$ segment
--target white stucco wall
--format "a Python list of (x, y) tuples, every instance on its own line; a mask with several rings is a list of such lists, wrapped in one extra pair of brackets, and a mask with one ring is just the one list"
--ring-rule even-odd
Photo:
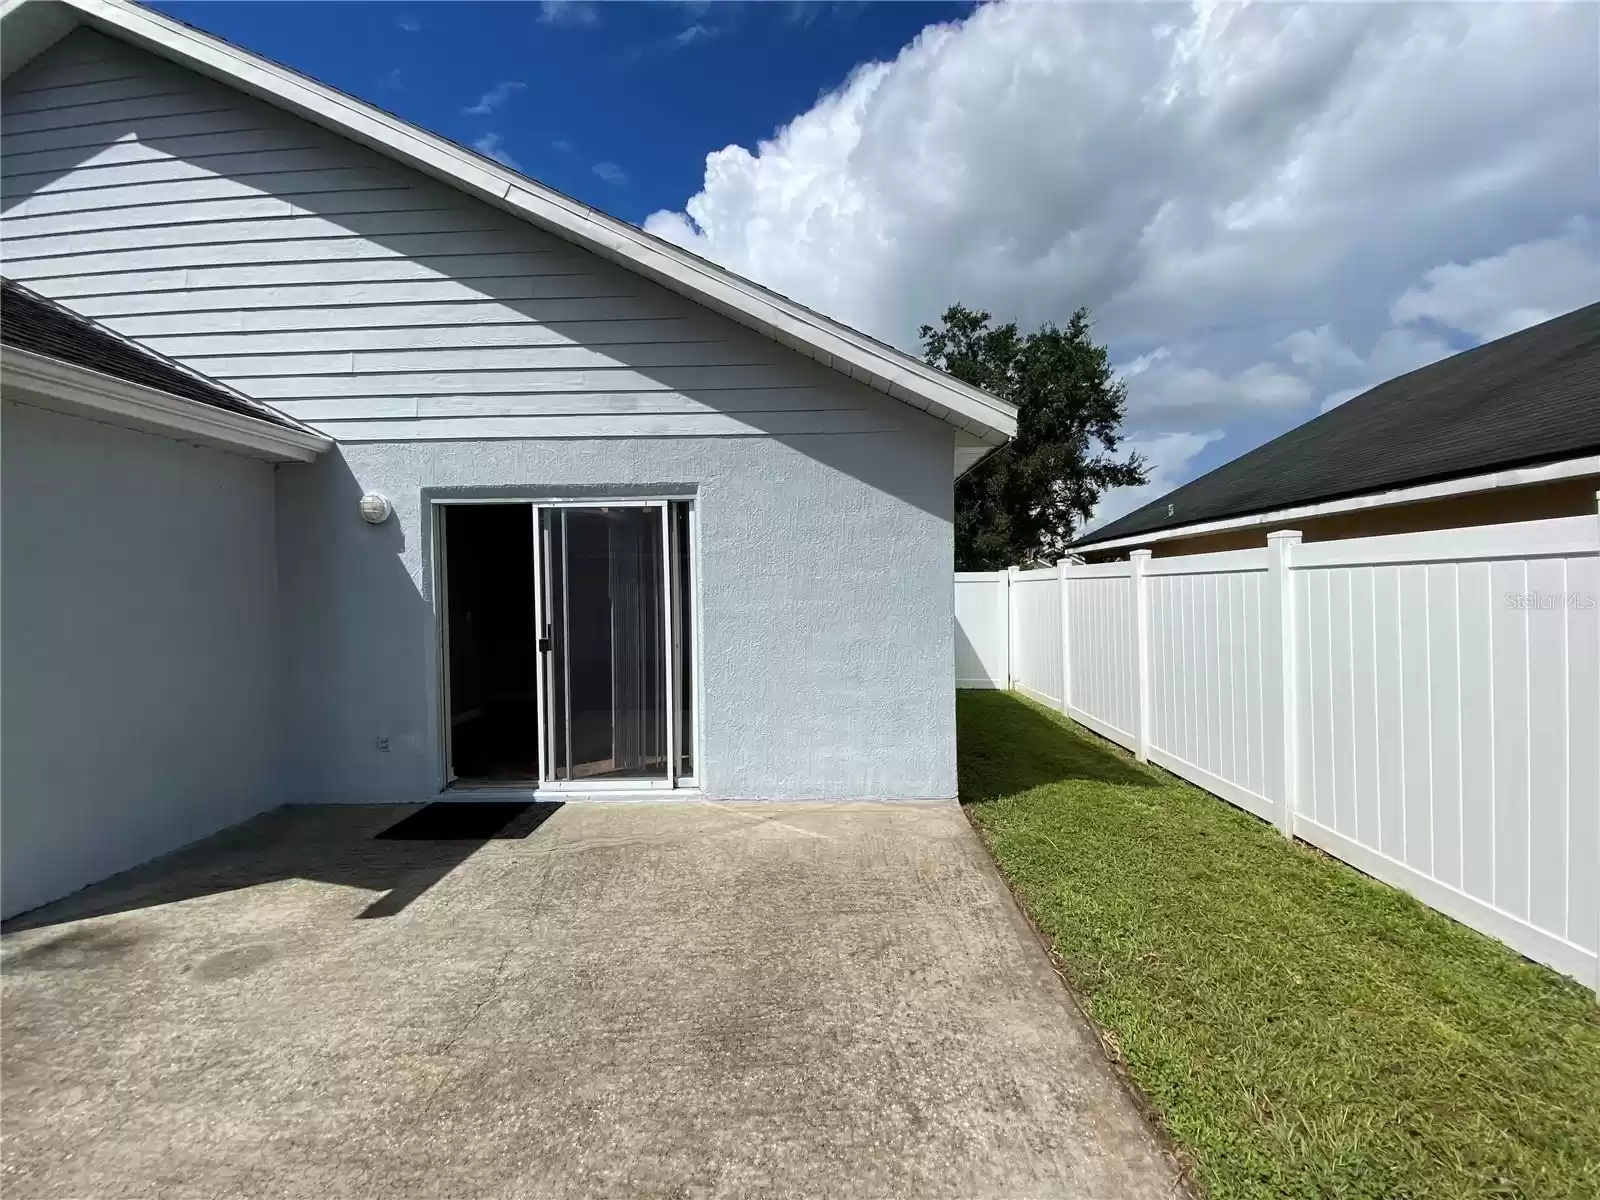
[(7, 402), (0, 431), (0, 571), (4, 582), (0, 682), (0, 900), (5, 916), (24, 911), (277, 804), (277, 616), (273, 469), (270, 464)]
[[(412, 801), (436, 794), (441, 778), (437, 654), (426, 493), (560, 495), (695, 492), (700, 510), (702, 780), (707, 795), (720, 798), (929, 798), (955, 795), (952, 657), (950, 430), (911, 412), (898, 434), (833, 437), (442, 442), (345, 445), (313, 465), (280, 467), (278, 524), (286, 671), (286, 799), (313, 801)], [(381, 528), (361, 523), (355, 505), (364, 489), (389, 496), (396, 514)]]

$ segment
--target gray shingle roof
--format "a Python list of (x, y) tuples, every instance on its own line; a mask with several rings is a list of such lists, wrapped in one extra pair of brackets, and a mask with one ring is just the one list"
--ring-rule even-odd
[(221, 409), (291, 428), (301, 428), (282, 414), (252, 400), (47, 299), (14, 281), (0, 278), (0, 343), (76, 365), (99, 373)]
[(1600, 452), (1600, 306), (1600, 302), (1392, 379), (1075, 541), (1081, 547), (1184, 526)]

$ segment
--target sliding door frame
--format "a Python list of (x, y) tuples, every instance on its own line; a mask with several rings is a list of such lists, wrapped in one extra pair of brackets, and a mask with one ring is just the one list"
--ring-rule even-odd
[[(699, 790), (702, 771), (701, 616), (698, 496), (691, 493), (614, 497), (518, 495), (428, 497), (433, 555), (433, 598), (438, 637), (436, 647), (441, 792), (479, 791), (590, 794)], [(549, 538), (543, 514), (550, 510), (617, 507), (656, 508), (660, 514), (663, 562), (664, 683), (667, 763), (665, 779), (641, 778), (560, 780), (553, 778), (554, 742), (551, 666), (554, 653), (537, 650), (552, 619), (545, 590), (551, 567)], [(535, 673), (539, 778), (506, 783), (462, 780), (455, 775), (452, 756), (448, 603), (448, 550), (444, 509), (455, 505), (527, 505), (531, 509), (535, 580), (535, 645), (540, 659)], [(674, 502), (688, 505), (688, 578), (680, 591), (690, 607), (691, 646), (684, 656), (673, 609), (677, 567), (672, 512)], [(692, 700), (687, 731), (679, 728), (678, 703), (680, 686), (687, 686)], [(691, 774), (679, 775), (680, 749), (686, 739), (692, 747)], [(551, 638), (563, 636), (552, 627)]]

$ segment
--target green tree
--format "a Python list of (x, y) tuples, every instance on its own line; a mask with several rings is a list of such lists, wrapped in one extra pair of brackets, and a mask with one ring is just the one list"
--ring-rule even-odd
[(1136, 452), (1117, 457), (1126, 402), (1126, 386), (1114, 376), (1106, 348), (1093, 342), (1087, 309), (1077, 309), (1063, 329), (1048, 323), (1032, 334), (1020, 334), (1015, 322), (991, 327), (991, 315), (958, 304), (944, 311), (941, 325), (920, 328), (925, 361), (1018, 407), (1018, 435), (965, 474), (956, 484), (955, 569), (990, 570), (1059, 558), (1106, 488), (1143, 484), (1147, 480), (1146, 463)]

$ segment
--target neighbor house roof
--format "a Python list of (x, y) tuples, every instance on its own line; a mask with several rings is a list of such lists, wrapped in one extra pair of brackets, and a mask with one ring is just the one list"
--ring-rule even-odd
[(81, 24), (218, 80), (395, 159), (633, 271), (864, 384), (956, 426), (959, 459), (969, 465), (1016, 434), (1016, 408), (908, 355), (478, 154), (296, 72), (126, 0), (6, 0), (0, 7), (0, 75), (11, 74)]
[(244, 396), (10, 280), (0, 278), (0, 353), (7, 396), (111, 419), (135, 427), (185, 435), (210, 444), (263, 452), (269, 457), (308, 460), (332, 441), (276, 410)]
[(1600, 304), (1594, 304), (1390, 380), (1078, 539), (1073, 546), (1088, 548), (1114, 542), (1136, 542), (1141, 536), (1432, 483), (1533, 467), (1600, 453)]

